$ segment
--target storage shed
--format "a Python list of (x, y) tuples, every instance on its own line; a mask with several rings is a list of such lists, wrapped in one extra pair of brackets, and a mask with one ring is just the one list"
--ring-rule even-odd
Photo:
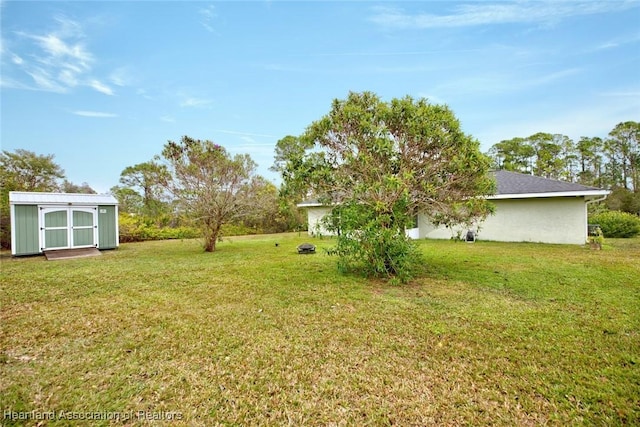
[(112, 195), (61, 193), (22, 192), (9, 192), (11, 227), (11, 249), (14, 256), (39, 254), (45, 251), (83, 248), (114, 249), (119, 245), (118, 226), (118, 202)]

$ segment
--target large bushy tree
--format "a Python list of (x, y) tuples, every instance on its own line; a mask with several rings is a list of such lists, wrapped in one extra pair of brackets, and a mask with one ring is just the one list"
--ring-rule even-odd
[[(120, 182), (124, 188), (128, 188), (134, 190), (140, 195), (142, 203), (139, 214), (150, 217), (156, 217), (168, 210), (164, 192), (168, 181), (170, 177), (166, 166), (155, 161), (149, 161), (126, 167), (121, 173)], [(125, 194), (121, 192), (118, 194)]]
[(306, 223), (306, 213), (301, 209), (297, 207), (297, 203), (306, 198), (308, 190), (307, 180), (303, 177), (312, 171), (303, 169), (310, 166), (313, 163), (308, 161), (307, 149), (312, 148), (313, 142), (305, 141), (298, 137), (289, 135), (277, 141), (275, 149), (274, 159), (274, 163), (269, 169), (280, 174), (282, 178), (282, 182), (278, 191), (278, 196), (279, 206), (278, 211), (280, 216), (286, 224), (286, 230), (300, 230)]
[(609, 138), (605, 141), (605, 150), (610, 160), (615, 178), (621, 187), (636, 192), (640, 191), (640, 122), (627, 121), (619, 123), (609, 134)]
[(60, 190), (65, 193), (69, 193), (92, 194), (96, 194), (96, 192), (87, 182), (83, 182), (79, 185), (73, 183), (65, 179), (60, 186)]
[(13, 152), (3, 150), (0, 155), (0, 245), (4, 248), (10, 247), (10, 224), (9, 191), (34, 191), (47, 192), (59, 190), (59, 181), (65, 177), (63, 169), (54, 161), (54, 155), (40, 155), (28, 150), (17, 149)]
[(222, 225), (243, 216), (252, 206), (252, 195), (258, 182), (255, 172), (256, 165), (247, 154), (230, 155), (223, 147), (208, 140), (200, 140), (185, 136), (179, 142), (169, 141), (164, 147), (162, 155), (169, 163), (169, 171), (173, 178), (169, 183), (169, 187), (179, 206), (202, 230), (205, 251), (212, 252), (216, 250), (216, 243), (220, 236)]
[(350, 269), (361, 269), (372, 276), (408, 278), (416, 260), (414, 246), (405, 233), (418, 213), (424, 213), (435, 223), (450, 225), (470, 221), (474, 218), (484, 217), (489, 211), (489, 204), (481, 197), (493, 191), (493, 181), (488, 177), (489, 159), (479, 151), (479, 142), (462, 132), (459, 122), (449, 107), (431, 104), (425, 99), (402, 98), (385, 102), (372, 92), (351, 93), (343, 100), (334, 100), (330, 112), (319, 120), (311, 124), (300, 138), (300, 146), (305, 152), (301, 159), (299, 150), (293, 150), (283, 174), (286, 182), (306, 183), (310, 193), (325, 203), (336, 205), (327, 219), (327, 227), (339, 233), (334, 253), (340, 256), (340, 266)]
[(54, 160), (54, 154), (44, 155), (39, 155), (31, 151), (22, 149), (17, 149), (13, 152), (3, 150), (0, 154), (0, 170), (3, 188), (9, 191), (36, 191), (47, 192), (59, 190), (59, 181), (65, 177), (64, 171)]

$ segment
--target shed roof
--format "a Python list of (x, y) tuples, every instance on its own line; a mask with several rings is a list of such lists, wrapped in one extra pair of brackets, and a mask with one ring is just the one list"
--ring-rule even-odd
[(54, 204), (58, 205), (62, 204), (83, 205), (117, 205), (118, 201), (115, 197), (109, 194), (92, 194), (70, 193), (56, 193), (34, 192), (23, 192), (11, 191), (9, 195), (10, 204)]

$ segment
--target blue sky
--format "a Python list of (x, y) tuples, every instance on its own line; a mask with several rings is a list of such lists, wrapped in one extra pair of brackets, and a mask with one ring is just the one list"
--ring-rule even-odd
[(1, 142), (3, 150), (28, 149), (40, 154), (53, 154), (73, 183), (87, 182), (100, 193), (117, 184), (121, 170), (159, 154), (167, 140), (179, 140), (182, 135), (212, 140), (234, 153), (249, 153), (259, 165), (258, 172), (278, 184), (278, 177), (270, 171), (275, 143), (286, 135), (299, 135), (312, 122), (328, 112), (333, 99), (346, 97), (349, 91), (374, 91), (385, 100), (408, 95), (450, 105), (466, 131), (481, 141), (483, 151), (501, 140), (541, 132), (562, 133), (576, 140), (581, 136), (605, 136), (619, 121), (640, 120), (640, 1), (432, 2), (289, 2), (273, 1), (251, 2), (94, 2), (20, 2), (0, 1), (1, 25)]

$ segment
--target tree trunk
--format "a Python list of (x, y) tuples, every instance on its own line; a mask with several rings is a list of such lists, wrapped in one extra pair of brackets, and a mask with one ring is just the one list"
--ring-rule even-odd
[(214, 225), (210, 228), (213, 228), (210, 233), (207, 233), (205, 241), (205, 252), (215, 252), (216, 248), (216, 244), (218, 240), (220, 233), (221, 225)]
[(207, 236), (205, 242), (205, 252), (214, 252), (216, 244), (217, 236)]

